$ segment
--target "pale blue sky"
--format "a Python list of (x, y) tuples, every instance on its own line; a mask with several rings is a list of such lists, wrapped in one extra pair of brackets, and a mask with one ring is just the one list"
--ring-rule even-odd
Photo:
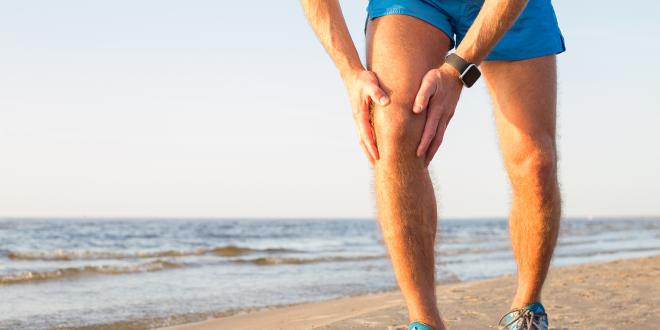
[[(82, 1), (0, 1), (0, 216), (83, 216), (366, 217), (374, 216), (370, 168), (359, 147), (343, 85), (331, 63), (307, 25), (297, 1)], [(660, 65), (654, 56), (660, 52), (658, 14), (660, 6), (656, 1), (609, 2), (604, 1), (554, 1), (568, 50), (559, 57), (559, 120), (561, 181), (566, 215), (574, 216), (660, 215), (660, 126), (658, 80)], [(510, 195), (497, 147), (488, 96), (482, 83), (463, 95), (442, 147), (431, 166), (440, 194), (440, 214), (447, 217), (506, 216)], [(343, 1), (346, 17), (361, 53), (364, 47), (363, 28), (366, 1)]]

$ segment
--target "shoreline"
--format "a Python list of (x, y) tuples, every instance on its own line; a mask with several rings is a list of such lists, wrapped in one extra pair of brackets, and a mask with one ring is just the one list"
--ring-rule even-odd
[[(549, 315), (551, 328), (563, 329), (572, 328), (614, 328), (644, 326), (660, 324), (660, 256), (647, 257), (551, 268), (544, 290), (544, 303)], [(229, 316), (161, 328), (165, 330), (250, 329), (362, 329), (366, 328), (383, 329), (392, 329), (405, 324), (407, 315), (401, 294), (397, 291), (343, 297), (321, 301), (242, 311)], [(495, 326), (502, 314), (506, 312), (515, 289), (514, 276), (508, 275), (489, 279), (439, 284), (436, 288), (439, 306), (446, 325), (450, 328), (487, 328)]]

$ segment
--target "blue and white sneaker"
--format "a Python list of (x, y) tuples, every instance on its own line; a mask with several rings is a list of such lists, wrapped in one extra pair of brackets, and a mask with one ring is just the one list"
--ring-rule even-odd
[(531, 304), (519, 309), (510, 311), (502, 317), (498, 324), (498, 329), (507, 330), (548, 330), (548, 320), (547, 315), (543, 306), (541, 303), (533, 303)]
[(426, 324), (419, 322), (411, 322), (408, 326), (408, 330), (432, 330), (434, 329), (430, 326)]

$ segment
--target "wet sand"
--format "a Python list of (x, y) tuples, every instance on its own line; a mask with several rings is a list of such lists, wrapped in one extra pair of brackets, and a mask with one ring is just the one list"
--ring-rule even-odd
[[(551, 269), (544, 291), (543, 302), (549, 314), (551, 329), (660, 329), (660, 256), (583, 265)], [(400, 292), (387, 292), (290, 306), (242, 314), (195, 323), (166, 328), (170, 330), (253, 329), (363, 329), (367, 328), (382, 329), (396, 329), (405, 324), (407, 316)], [(446, 325), (451, 329), (483, 329), (494, 328), (503, 313), (507, 311), (515, 289), (515, 279), (512, 275), (492, 279), (439, 285), (437, 289), (438, 303)]]

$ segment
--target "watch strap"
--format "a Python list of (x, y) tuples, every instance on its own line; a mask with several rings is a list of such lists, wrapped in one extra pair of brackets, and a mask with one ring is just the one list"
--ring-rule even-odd
[(466, 61), (455, 53), (451, 53), (446, 56), (445, 61), (445, 62), (453, 67), (462, 75), (465, 71), (469, 67), (470, 63)]
[(448, 64), (458, 71), (460, 79), (464, 86), (469, 87), (473, 86), (478, 79), (481, 75), (480, 71), (476, 65), (465, 60), (454, 52), (446, 56), (445, 61)]

